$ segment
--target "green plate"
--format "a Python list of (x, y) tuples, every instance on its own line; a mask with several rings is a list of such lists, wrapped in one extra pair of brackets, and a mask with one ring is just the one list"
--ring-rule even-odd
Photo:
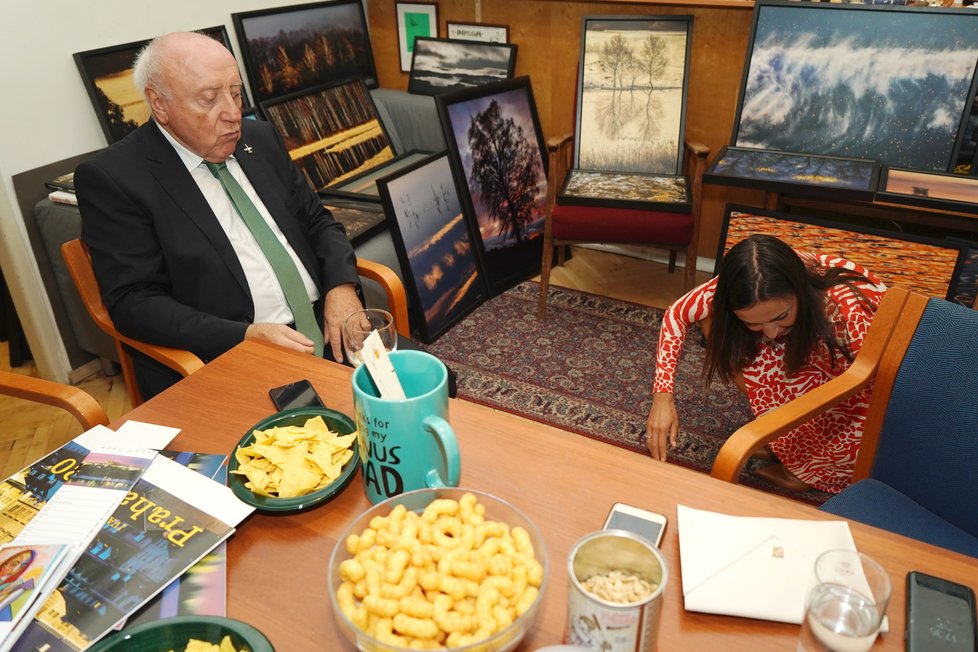
[(227, 484), (235, 495), (244, 502), (263, 512), (288, 512), (304, 510), (322, 504), (340, 493), (352, 479), (360, 463), (359, 447), (356, 438), (352, 443), (351, 448), (353, 455), (343, 468), (339, 477), (326, 487), (302, 496), (291, 498), (276, 498), (257, 495), (245, 486), (246, 476), (232, 473), (239, 465), (234, 454), (237, 449), (254, 443), (254, 430), (263, 430), (277, 426), (304, 425), (307, 420), (318, 415), (322, 416), (328, 427), (341, 435), (348, 434), (356, 430), (356, 425), (347, 415), (331, 409), (316, 407), (303, 407), (283, 411), (266, 418), (254, 425), (232, 450), (228, 465)]
[(98, 642), (89, 648), (89, 652), (164, 652), (171, 650), (182, 652), (185, 648), (189, 639), (194, 638), (217, 644), (227, 635), (231, 637), (231, 641), (236, 650), (246, 650), (250, 652), (274, 652), (274, 648), (268, 639), (258, 630), (249, 624), (228, 618), (212, 616), (178, 616), (148, 623), (120, 631)]

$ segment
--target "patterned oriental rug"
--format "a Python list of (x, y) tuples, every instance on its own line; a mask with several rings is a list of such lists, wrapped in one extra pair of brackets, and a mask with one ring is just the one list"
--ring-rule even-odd
[[(546, 321), (536, 318), (539, 284), (529, 280), (486, 302), (425, 349), (444, 360), (457, 373), (459, 397), (531, 419), (649, 456), (645, 441), (646, 422), (651, 403), (656, 346), (663, 310), (652, 308), (577, 291), (551, 286)], [(680, 420), (679, 445), (669, 453), (668, 461), (707, 474), (725, 438), (752, 418), (746, 398), (736, 387), (715, 382), (704, 392), (701, 376), (704, 351), (699, 334), (691, 334), (685, 345), (676, 378), (676, 402)], [(814, 490), (801, 494), (788, 493), (752, 475), (759, 463), (750, 461), (743, 483), (815, 504), (823, 503), (830, 495)]]

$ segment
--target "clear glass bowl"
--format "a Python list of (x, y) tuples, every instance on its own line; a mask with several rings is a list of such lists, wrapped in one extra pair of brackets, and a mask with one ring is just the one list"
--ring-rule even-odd
[(357, 627), (342, 613), (337, 602), (337, 590), (341, 582), (339, 567), (341, 562), (351, 557), (346, 548), (346, 540), (352, 534), (359, 534), (367, 528), (374, 517), (388, 515), (395, 506), (403, 505), (410, 511), (421, 513), (434, 499), (452, 499), (458, 501), (466, 493), (474, 494), (479, 503), (485, 506), (485, 520), (500, 521), (511, 527), (521, 526), (528, 532), (536, 559), (543, 567), (543, 579), (537, 596), (532, 605), (510, 625), (488, 638), (461, 647), (445, 648), (457, 652), (506, 652), (515, 648), (533, 625), (543, 599), (547, 582), (548, 566), (545, 544), (537, 527), (520, 511), (504, 500), (487, 493), (465, 488), (439, 488), (415, 490), (388, 499), (373, 506), (351, 522), (340, 536), (330, 558), (328, 573), (328, 589), (334, 615), (344, 635), (360, 649), (366, 652), (404, 652), (409, 649), (380, 641)]

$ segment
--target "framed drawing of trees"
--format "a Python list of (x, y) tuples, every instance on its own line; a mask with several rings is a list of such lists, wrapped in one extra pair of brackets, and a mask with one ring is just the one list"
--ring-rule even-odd
[(547, 198), (546, 152), (529, 78), (522, 77), (435, 96), (456, 178), (459, 183), (464, 212), (475, 235), (475, 243), (492, 292), (499, 293), (538, 272), (540, 267)]
[(431, 343), (486, 299), (488, 295), (483, 274), (480, 268), (470, 229), (463, 215), (462, 206), (447, 152), (443, 151), (383, 178), (377, 182), (395, 248), (411, 299), (410, 304), (418, 308), (415, 322), (423, 342)]
[(731, 144), (742, 147), (876, 160), (887, 166), (929, 171), (953, 171), (974, 98), (978, 44), (978, 12), (929, 7), (757, 0)]
[(682, 160), (691, 31), (691, 16), (585, 16), (582, 21), (581, 48), (578, 75), (578, 106), (573, 167), (587, 170), (680, 175)]

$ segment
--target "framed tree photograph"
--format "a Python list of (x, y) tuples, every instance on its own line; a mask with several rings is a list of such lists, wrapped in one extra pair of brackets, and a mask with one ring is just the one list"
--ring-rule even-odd
[(769, 191), (838, 199), (872, 201), (879, 181), (880, 166), (878, 161), (786, 152), (780, 152), (727, 146), (723, 148), (711, 166), (703, 175), (704, 182), (731, 186), (757, 188)]
[(501, 80), (512, 78), (516, 64), (517, 46), (512, 44), (421, 37), (417, 37), (414, 42), (413, 56), (408, 85), (408, 92), (413, 94), (434, 95), (461, 87), (470, 87)]
[(931, 173), (895, 168), (886, 168), (883, 173), (876, 198), (881, 201), (957, 212), (978, 213), (978, 178), (964, 175)]
[(466, 40), (496, 43), (509, 43), (509, 29), (507, 25), (453, 21), (446, 21), (446, 36), (451, 39)]
[(964, 247), (962, 243), (946, 239), (928, 238), (895, 231), (873, 229), (839, 220), (829, 220), (732, 204), (728, 203), (716, 258), (716, 274), (723, 256), (735, 244), (757, 232), (777, 237), (795, 249), (816, 254), (840, 256), (866, 267), (888, 286), (898, 285), (922, 294), (951, 300), (951, 286), (959, 276)]
[(438, 37), (438, 5), (434, 2), (395, 2), (399, 57), (401, 70), (405, 72), (410, 70), (414, 46), (415, 37)]
[(681, 175), (692, 22), (691, 16), (585, 16), (582, 21), (573, 167), (593, 171), (630, 172)]
[(377, 180), (391, 175), (417, 162), (428, 158), (431, 152), (413, 150), (404, 153), (361, 173), (332, 184), (320, 191), (319, 195), (327, 199), (334, 197), (348, 199), (354, 201), (365, 201), (377, 203), (381, 201)]
[(876, 160), (891, 167), (929, 171), (951, 171), (956, 161), (975, 93), (975, 62), (978, 58), (978, 12), (963, 12), (931, 7), (757, 0), (731, 142), (732, 146)]
[(479, 265), (469, 226), (463, 215), (461, 203), (447, 152), (443, 151), (411, 165), (377, 182), (390, 227), (390, 231), (407, 287), (411, 295), (410, 304), (419, 309), (413, 314), (422, 342), (431, 343), (485, 300), (488, 296), (485, 280)]
[[(152, 39), (147, 39), (118, 45), (74, 53), (73, 57), (108, 144), (116, 142), (149, 120), (151, 116), (150, 107), (134, 84), (132, 67), (138, 54)], [(227, 30), (223, 25), (197, 30), (222, 43), (228, 50), (233, 52)], [(250, 106), (246, 93), (242, 90), (243, 109)]]
[(529, 78), (525, 76), (435, 96), (455, 176), (459, 184), (463, 210), (474, 234), (476, 247), (492, 293), (497, 294), (539, 272), (542, 257), (543, 235), (547, 204), (547, 177), (545, 147)]
[(237, 38), (252, 92), (256, 101), (262, 101), (348, 78), (361, 77), (369, 89), (376, 86), (376, 74), (365, 14), (361, 0), (332, 0), (231, 14)]
[(313, 188), (320, 192), (329, 185), (358, 175), (393, 158), (394, 152), (368, 92), (362, 79), (357, 78), (315, 88), (261, 102), (260, 106), (265, 119), (276, 127), (283, 139), (292, 159), (308, 179)]
[(691, 211), (691, 198), (686, 177), (678, 175), (661, 175), (630, 173), (620, 173), (571, 169), (567, 174), (558, 196), (560, 204), (605, 207), (635, 208), (642, 210), (661, 210), (687, 213)]

